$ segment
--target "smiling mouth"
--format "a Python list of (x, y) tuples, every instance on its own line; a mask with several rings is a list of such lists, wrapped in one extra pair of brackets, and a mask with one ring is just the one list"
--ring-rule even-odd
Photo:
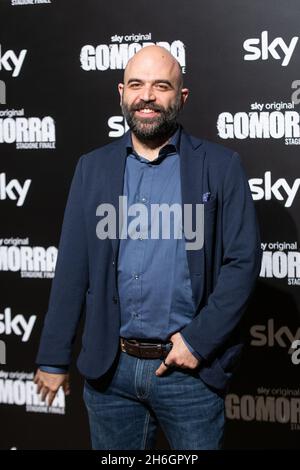
[(158, 111), (148, 108), (144, 108), (140, 109), (135, 111), (135, 112), (145, 116), (147, 115), (151, 116), (149, 115), (155, 115), (160, 113), (160, 111)]

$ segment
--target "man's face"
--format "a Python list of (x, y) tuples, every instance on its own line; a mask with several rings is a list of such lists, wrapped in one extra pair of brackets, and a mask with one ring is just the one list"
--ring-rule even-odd
[(119, 89), (123, 114), (131, 130), (140, 140), (147, 141), (162, 139), (169, 136), (176, 127), (177, 123), (177, 117), (187, 97), (187, 90), (181, 88), (177, 70), (169, 64), (154, 62), (150, 63), (139, 61), (138, 64), (133, 64), (125, 74), (124, 80), (125, 84), (119, 84)]

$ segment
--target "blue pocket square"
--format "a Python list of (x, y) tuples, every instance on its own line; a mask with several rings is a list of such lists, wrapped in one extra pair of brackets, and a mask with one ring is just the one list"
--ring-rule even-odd
[(207, 202), (210, 198), (211, 193), (209, 192), (205, 192), (207, 193), (203, 193), (202, 200), (203, 202)]

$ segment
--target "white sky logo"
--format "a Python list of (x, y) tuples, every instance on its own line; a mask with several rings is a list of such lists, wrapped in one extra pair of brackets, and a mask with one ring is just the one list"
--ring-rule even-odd
[(37, 317), (36, 315), (31, 315), (27, 321), (24, 316), (19, 314), (12, 318), (11, 309), (8, 307), (4, 309), (4, 313), (0, 313), (0, 335), (2, 334), (9, 335), (14, 334), (21, 337), (22, 342), (27, 342), (29, 339), (34, 325)]
[(26, 49), (21, 50), (21, 52), (17, 56), (13, 50), (7, 50), (6, 52), (2, 52), (2, 49), (0, 44), (0, 71), (5, 70), (9, 72), (12, 72), (12, 77), (17, 77), (19, 74), (23, 64), (27, 51)]
[(129, 128), (129, 127), (123, 115), (118, 115), (116, 116), (111, 116), (108, 120), (108, 126), (110, 129), (108, 136), (114, 138), (121, 137)]
[(32, 180), (26, 179), (22, 186), (17, 179), (12, 179), (8, 182), (7, 182), (5, 173), (0, 173), (0, 200), (2, 201), (8, 198), (16, 202), (16, 206), (20, 207), (23, 206), (26, 197)]
[(281, 37), (274, 38), (272, 42), (269, 41), (268, 31), (263, 31), (260, 38), (251, 38), (244, 41), (243, 46), (244, 50), (249, 53), (244, 55), (244, 60), (248, 61), (263, 60), (268, 60), (270, 54), (274, 59), (279, 60), (283, 59), (281, 63), (282, 66), (287, 66), (289, 63), (298, 41), (299, 37), (296, 36), (292, 38), (288, 45)]
[(253, 325), (250, 329), (250, 334), (252, 338), (250, 345), (259, 347), (266, 346), (270, 347), (279, 346), (283, 348), (289, 348), (294, 340), (300, 339), (300, 327), (293, 333), (288, 326), (282, 325), (276, 330), (274, 318), (270, 318), (265, 325)]
[(255, 178), (249, 179), (249, 184), (252, 194), (253, 200), (262, 200), (260, 199), (271, 200), (273, 196), (274, 199), (281, 201), (285, 201), (284, 206), (288, 208), (292, 206), (300, 185), (300, 178), (295, 179), (291, 187), (288, 182), (284, 178), (280, 178), (272, 183), (272, 178), (271, 171), (266, 171), (263, 178)]

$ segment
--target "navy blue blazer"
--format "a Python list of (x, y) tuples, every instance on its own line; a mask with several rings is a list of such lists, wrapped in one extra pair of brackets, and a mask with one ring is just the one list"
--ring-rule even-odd
[[(204, 193), (211, 193), (204, 207), (204, 246), (197, 250), (186, 250), (193, 294), (197, 306), (193, 320), (181, 330), (187, 340), (204, 359), (199, 369), (200, 378), (218, 391), (225, 391), (242, 348), (239, 332), (239, 324), (260, 271), (261, 253), (259, 230), (253, 201), (246, 176), (238, 154), (224, 146), (191, 136), (182, 129), (180, 153), (182, 204), (202, 203)], [(96, 226), (100, 219), (96, 214), (96, 209), (100, 203), (111, 203), (116, 209), (118, 234), (119, 195), (122, 195), (126, 156), (125, 135), (119, 139), (80, 157), (75, 170), (65, 211), (60, 240), (56, 268), (36, 362), (40, 364), (65, 365), (70, 363), (72, 347), (81, 314), (85, 312), (85, 320), (81, 351), (77, 361), (77, 366), (84, 377), (94, 379), (101, 377), (112, 365), (119, 349), (120, 316), (117, 279), (118, 238), (100, 240), (96, 233)]]

